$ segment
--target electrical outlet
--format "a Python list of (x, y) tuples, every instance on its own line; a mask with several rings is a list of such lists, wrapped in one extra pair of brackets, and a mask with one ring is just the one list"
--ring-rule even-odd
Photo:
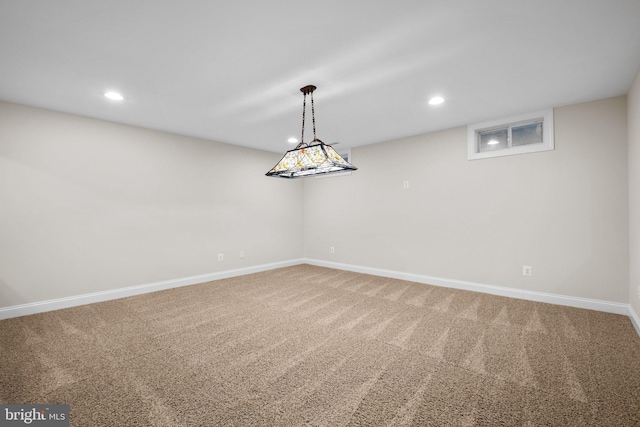
[(335, 254), (335, 247), (330, 247), (330, 252), (331, 254)]
[(530, 266), (523, 266), (523, 268), (522, 272), (523, 276), (532, 276), (532, 267)]
[(403, 188), (405, 189), (409, 189), (409, 181), (404, 181), (403, 184)]
[(224, 259), (224, 255), (223, 253), (219, 253), (218, 256), (218, 261), (223, 261)]
[(245, 255), (244, 251), (240, 251), (239, 256), (240, 259), (244, 259)]

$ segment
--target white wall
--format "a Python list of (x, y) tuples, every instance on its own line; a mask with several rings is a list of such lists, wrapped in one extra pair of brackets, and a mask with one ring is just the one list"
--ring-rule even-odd
[(636, 315), (640, 315), (640, 72), (635, 80), (628, 95), (628, 156), (629, 178), (629, 192), (630, 264), (630, 284), (629, 295), (631, 306), (634, 310)]
[[(303, 230), (302, 183), (268, 178), (263, 175), (279, 160), (280, 155), (13, 104), (0, 101), (0, 308), (4, 307), (269, 263), (301, 258), (303, 254), (302, 235)], [(225, 260), (218, 263), (216, 255), (224, 251)], [(240, 250), (245, 251), (245, 259), (239, 259)]]
[[(349, 176), (305, 181), (305, 257), (313, 259), (514, 288), (623, 303), (628, 303), (628, 275), (629, 267), (626, 96), (555, 109), (555, 151), (471, 161), (467, 160), (466, 127), (352, 149), (352, 161), (360, 169)], [(533, 277), (522, 277), (522, 265), (533, 266)], [(409, 180), (410, 189), (403, 189), (403, 180)], [(335, 247), (335, 255), (329, 253), (329, 246)]]
[[(556, 151), (473, 161), (467, 161), (465, 127), (353, 149), (353, 161), (360, 169), (350, 176), (292, 181), (267, 178), (263, 175), (281, 155), (7, 103), (0, 101), (0, 308), (10, 306), (305, 257), (321, 260), (522, 289), (626, 303), (630, 296), (637, 313), (640, 309), (635, 287), (640, 283), (638, 207), (640, 203), (640, 140), (639, 136), (640, 86), (637, 79), (628, 99), (629, 156), (627, 160), (627, 98), (621, 97), (554, 109)], [(533, 265), (533, 277), (527, 278), (521, 274), (522, 265)], [(225, 252), (225, 262), (217, 262), (218, 252)], [(403, 180), (411, 182), (408, 190), (401, 189)], [(240, 249), (246, 252), (245, 260), (238, 259)]]

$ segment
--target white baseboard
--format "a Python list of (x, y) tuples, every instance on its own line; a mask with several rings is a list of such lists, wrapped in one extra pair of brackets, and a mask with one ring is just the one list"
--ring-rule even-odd
[(445, 287), (485, 293), (502, 296), (581, 308), (619, 314), (628, 315), (636, 330), (640, 336), (640, 318), (629, 304), (620, 303), (517, 289), (495, 286), (491, 285), (402, 272), (312, 259), (297, 259), (292, 260), (243, 268), (129, 287), (13, 306), (0, 308), (0, 320), (110, 300), (217, 280), (302, 264), (307, 264), (355, 272)]
[(640, 318), (633, 308), (633, 306), (629, 305), (628, 314), (631, 321), (637, 332), (639, 336), (640, 334)]
[(445, 287), (484, 293), (514, 298), (574, 307), (594, 310), (618, 314), (629, 315), (629, 304), (583, 298), (503, 287), (471, 282), (394, 271), (311, 259), (304, 259), (305, 263), (313, 265), (367, 274), (398, 279)]
[(201, 283), (233, 277), (296, 265), (304, 263), (303, 259), (293, 260), (224, 271), (153, 283), (92, 293), (37, 302), (0, 308), (0, 320), (27, 315), (50, 311), (121, 298)]

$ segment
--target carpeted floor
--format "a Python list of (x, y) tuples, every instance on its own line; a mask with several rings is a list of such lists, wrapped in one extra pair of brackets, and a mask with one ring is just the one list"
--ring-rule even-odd
[(640, 340), (628, 318), (623, 316), (499, 297), (305, 265), (8, 320), (0, 321), (0, 403), (70, 403), (72, 426), (470, 426), (640, 426)]

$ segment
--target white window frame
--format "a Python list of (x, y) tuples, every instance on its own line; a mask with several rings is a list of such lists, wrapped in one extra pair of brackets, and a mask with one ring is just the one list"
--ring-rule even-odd
[[(484, 122), (467, 126), (468, 152), (468, 160), (472, 160), (514, 155), (537, 152), (555, 150), (554, 137), (553, 109), (541, 111), (503, 119)], [(530, 144), (512, 147), (509, 140), (509, 147), (502, 149), (482, 152), (478, 151), (478, 134), (488, 130), (509, 128), (509, 135), (511, 135), (510, 129), (515, 126), (521, 125), (533, 122), (541, 119), (543, 123), (543, 141), (540, 143)]]

